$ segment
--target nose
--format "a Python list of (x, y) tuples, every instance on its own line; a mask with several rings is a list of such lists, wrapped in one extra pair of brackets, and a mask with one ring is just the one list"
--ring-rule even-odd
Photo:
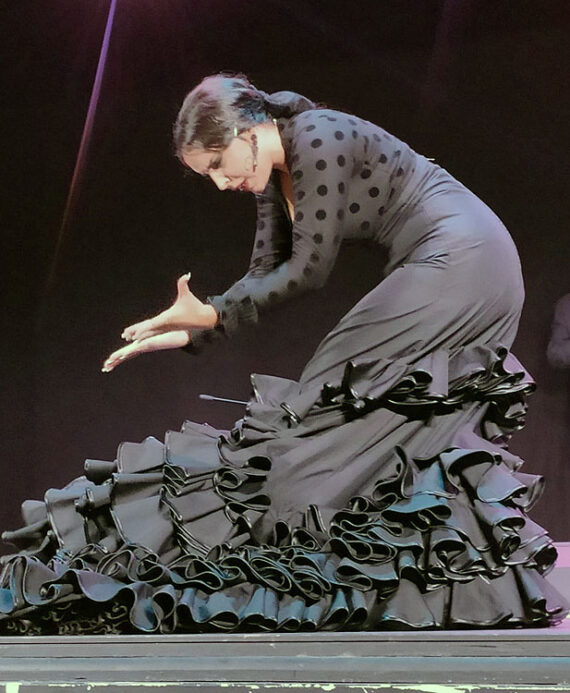
[(210, 171), (209, 174), (211, 179), (218, 188), (220, 190), (226, 190), (229, 184), (229, 178), (221, 173), (217, 171)]

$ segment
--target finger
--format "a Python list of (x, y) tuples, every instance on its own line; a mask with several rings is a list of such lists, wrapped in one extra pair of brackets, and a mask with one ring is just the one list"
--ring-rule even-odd
[(142, 328), (135, 333), (131, 341), (141, 341), (165, 332), (172, 329), (163, 327), (161, 328), (148, 328), (144, 329)]
[(136, 323), (125, 328), (120, 336), (125, 340), (132, 341), (136, 332), (147, 327), (150, 319), (146, 319), (146, 320)]
[(122, 363), (144, 352), (145, 348), (141, 347), (141, 343), (134, 342), (112, 353), (105, 361), (102, 368), (102, 372), (109, 372)]
[(115, 369), (119, 365), (126, 359), (122, 356), (118, 356), (116, 357), (108, 357), (105, 361), (101, 369), (101, 372), (108, 373)]
[(164, 331), (164, 328), (161, 329), (160, 326), (156, 325), (156, 321), (153, 319), (140, 324), (137, 328), (130, 333), (130, 337), (129, 341), (133, 342), (140, 341), (145, 338), (159, 332)]
[[(136, 323), (125, 328), (120, 337), (128, 341), (134, 341), (148, 337), (150, 332), (154, 333), (167, 327), (167, 321), (169, 320), (172, 307), (149, 319)], [(189, 294), (188, 282), (191, 276), (191, 271), (179, 277), (177, 281), (177, 289), (178, 299)], [(173, 329), (169, 325), (168, 330)]]
[(190, 337), (189, 333), (185, 330), (176, 330), (169, 332), (156, 335), (143, 340), (134, 342), (112, 353), (105, 361), (102, 368), (102, 372), (109, 372), (122, 363), (143, 353), (159, 350), (178, 348), (182, 347), (188, 344)]
[(191, 275), (191, 271), (178, 278), (177, 282), (177, 293), (179, 298), (187, 294), (189, 290), (188, 285)]
[(139, 341), (153, 334), (168, 331), (170, 328), (166, 325), (167, 321), (166, 311), (163, 312), (154, 317), (136, 324), (128, 328), (127, 327), (123, 333), (124, 337), (127, 341)]

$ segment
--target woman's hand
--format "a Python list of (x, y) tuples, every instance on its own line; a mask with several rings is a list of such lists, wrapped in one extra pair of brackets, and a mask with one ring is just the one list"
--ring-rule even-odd
[(209, 304), (204, 304), (191, 293), (188, 287), (188, 282), (191, 273), (187, 273), (179, 278), (177, 282), (177, 298), (171, 307), (154, 317), (132, 325), (126, 328), (121, 335), (126, 341), (138, 341), (153, 336), (177, 330), (205, 329), (214, 327), (217, 321), (217, 315), (215, 309)]
[(103, 364), (102, 372), (109, 372), (122, 363), (142, 353), (184, 347), (190, 340), (190, 329), (205, 329), (214, 327), (217, 321), (217, 315), (213, 306), (203, 303), (192, 294), (188, 287), (189, 273), (180, 277), (177, 282), (177, 297), (172, 306), (154, 317), (132, 325), (126, 328), (122, 334), (122, 338), (132, 343), (112, 353)]
[(102, 368), (102, 372), (110, 372), (117, 366), (143, 353), (161, 350), (180, 348), (187, 345), (190, 340), (190, 334), (184, 330), (173, 330), (175, 331), (166, 332), (135, 341), (113, 352), (105, 361)]

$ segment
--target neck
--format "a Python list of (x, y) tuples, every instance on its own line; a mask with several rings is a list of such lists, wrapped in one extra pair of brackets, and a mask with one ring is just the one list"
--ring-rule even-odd
[(278, 170), (287, 172), (287, 168), (285, 158), (285, 153), (277, 125), (275, 121), (272, 120), (256, 127), (256, 132), (260, 146), (263, 142), (264, 149), (269, 152), (272, 160), (273, 168)]

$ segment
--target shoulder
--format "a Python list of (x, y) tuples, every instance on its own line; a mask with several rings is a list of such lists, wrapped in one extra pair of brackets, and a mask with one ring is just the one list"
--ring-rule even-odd
[(289, 120), (283, 132), (287, 161), (295, 181), (295, 170), (301, 169), (311, 171), (317, 174), (321, 173), (330, 165), (338, 161), (342, 165), (361, 158), (363, 154), (362, 147), (364, 142), (358, 130), (359, 123), (357, 118), (332, 109), (314, 109), (300, 114)]
[(316, 154), (354, 156), (357, 161), (364, 156), (365, 160), (371, 149), (389, 148), (403, 143), (375, 124), (353, 115), (336, 110), (319, 108), (303, 112), (291, 118), (282, 125), (282, 137), (286, 151), (290, 156), (303, 160), (312, 159), (311, 153)]
[(320, 137), (326, 140), (339, 141), (354, 139), (358, 136), (360, 129), (367, 123), (357, 117), (336, 110), (319, 108), (306, 111), (291, 118), (289, 122), (290, 136), (293, 142), (304, 141), (310, 141)]

